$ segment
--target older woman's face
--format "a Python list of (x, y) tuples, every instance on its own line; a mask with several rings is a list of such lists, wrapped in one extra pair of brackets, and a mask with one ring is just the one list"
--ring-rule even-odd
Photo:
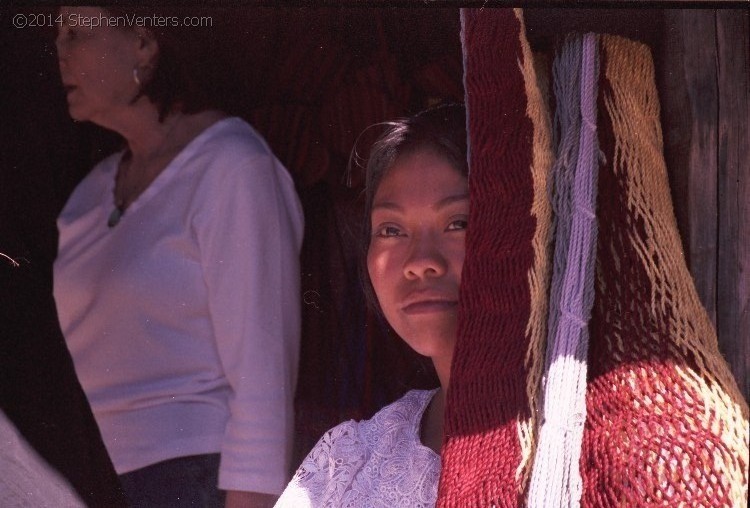
[(134, 31), (115, 26), (108, 26), (104, 19), (111, 16), (98, 7), (64, 7), (59, 10), (63, 21), (59, 28), (56, 43), (61, 79), (66, 91), (69, 111), (72, 118), (82, 121), (90, 121), (106, 126), (112, 114), (127, 106), (137, 94), (139, 87), (133, 78), (133, 70), (137, 65), (136, 51), (140, 41)]
[(451, 358), (456, 339), (458, 294), (465, 251), (465, 234), (469, 209), (467, 183), (463, 175), (442, 157), (431, 150), (423, 150), (399, 158), (382, 179), (375, 195), (371, 217), (372, 235), (368, 251), (367, 262), (370, 279), (385, 317), (397, 333), (417, 352), (434, 359), (440, 356)]

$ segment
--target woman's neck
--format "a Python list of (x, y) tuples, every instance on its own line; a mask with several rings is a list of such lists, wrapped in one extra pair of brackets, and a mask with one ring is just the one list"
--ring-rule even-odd
[(210, 110), (190, 115), (179, 113), (170, 114), (163, 122), (156, 125), (146, 121), (141, 130), (134, 130), (132, 136), (125, 132), (121, 132), (125, 137), (128, 144), (128, 151), (121, 161), (117, 174), (114, 195), (115, 206), (122, 211), (128, 208), (163, 170), (195, 137), (212, 124), (225, 116), (222, 112)]
[(129, 151), (135, 161), (146, 161), (157, 159), (171, 152), (179, 151), (208, 126), (227, 115), (215, 110), (207, 110), (198, 113), (186, 114), (178, 111), (169, 113), (163, 121), (159, 121), (158, 116), (146, 117), (138, 124), (133, 124), (128, 128), (123, 128), (120, 132), (126, 140)]
[(148, 161), (162, 157), (165, 152), (172, 151), (177, 147), (183, 146), (209, 125), (225, 115), (218, 110), (207, 110), (192, 114), (186, 114), (178, 107), (167, 113), (164, 119), (160, 119), (160, 111), (147, 97), (142, 96), (134, 103), (110, 110), (106, 113), (101, 114), (102, 118), (95, 119), (94, 122), (121, 135), (125, 140), (132, 158), (137, 161)]
[(440, 384), (440, 388), (434, 396), (423, 415), (421, 425), (421, 443), (432, 449), (435, 453), (440, 454), (444, 437), (444, 422), (445, 404), (446, 396), (450, 380), (450, 370), (452, 361), (452, 357), (433, 357), (432, 359)]
[(423, 445), (431, 449), (439, 455), (442, 447), (444, 435), (444, 421), (445, 395), (446, 391), (442, 388), (440, 388), (430, 402), (422, 417), (420, 439)]

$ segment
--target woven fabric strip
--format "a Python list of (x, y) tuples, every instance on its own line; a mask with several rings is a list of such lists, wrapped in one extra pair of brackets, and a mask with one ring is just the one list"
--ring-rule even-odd
[(546, 313), (546, 255), (550, 225), (543, 175), (551, 160), (548, 138), (540, 133), (547, 127), (520, 14), (508, 9), (461, 9), (470, 153), (469, 158), (470, 226), (468, 230), (459, 304), (458, 334), (447, 400), (443, 457), (438, 506), (517, 506), (522, 502), (525, 474), (524, 457), (529, 457), (533, 438), (528, 383), (541, 352), (532, 352), (533, 347), (542, 347)]
[(595, 215), (598, 148), (596, 133), (596, 105), (598, 69), (597, 58), (597, 40), (594, 34), (568, 36), (552, 65), (557, 108), (555, 125), (558, 133), (558, 158), (552, 170), (555, 248), (550, 296), (549, 334), (544, 382), (543, 417), (527, 505), (534, 507), (579, 507), (582, 488), (579, 465), (585, 415), (586, 367), (588, 347), (588, 325), (594, 294), (594, 261), (596, 241), (596, 219)]
[(582, 507), (634, 506), (747, 506), (748, 464), (748, 407), (718, 350), (715, 330), (701, 305), (685, 263), (672, 206), (662, 148), (658, 101), (651, 54), (645, 45), (614, 36), (602, 36), (598, 127), (600, 143), (606, 161), (599, 174), (597, 261), (595, 299), (590, 326), (588, 387), (586, 397), (587, 414), (580, 465), (583, 482)]

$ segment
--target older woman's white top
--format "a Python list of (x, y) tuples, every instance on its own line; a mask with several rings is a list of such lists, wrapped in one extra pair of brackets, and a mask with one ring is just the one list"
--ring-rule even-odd
[(372, 419), (359, 422), (347, 421), (327, 431), (302, 463), (275, 507), (429, 507), (435, 505), (441, 464), (440, 456), (420, 442), (420, 426), (423, 414), (436, 391), (412, 390), (400, 399), (381, 410)]
[(233, 116), (216, 122), (194, 138), (129, 207), (116, 227), (106, 225), (113, 206), (113, 189), (121, 152), (99, 163), (74, 191), (59, 218), (59, 251), (54, 267), (54, 293), (61, 326), (83, 386), (118, 475), (166, 460), (196, 454), (221, 453), (219, 488), (274, 493), (283, 491), (290, 463), (293, 432), (293, 397), (296, 380), (300, 334), (299, 254), (303, 235), (303, 214), (291, 177), (256, 130), (242, 120)]

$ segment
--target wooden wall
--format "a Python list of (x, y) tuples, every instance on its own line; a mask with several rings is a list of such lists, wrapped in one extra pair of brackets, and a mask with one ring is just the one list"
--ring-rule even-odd
[(657, 68), (659, 80), (666, 155), (676, 212), (687, 260), (700, 297), (717, 329), (719, 347), (730, 366), (746, 399), (750, 398), (750, 68), (750, 10), (681, 10), (664, 11), (664, 28)]

